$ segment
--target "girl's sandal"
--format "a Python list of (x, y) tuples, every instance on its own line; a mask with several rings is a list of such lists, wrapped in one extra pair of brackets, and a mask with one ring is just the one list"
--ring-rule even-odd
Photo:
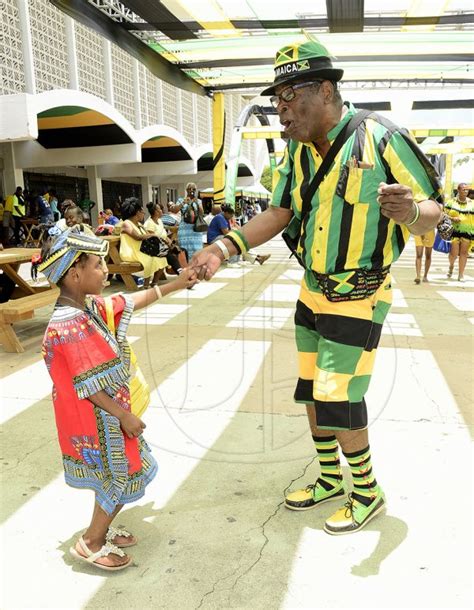
[[(110, 526), (107, 532), (106, 537), (106, 542), (110, 543), (119, 548), (127, 548), (133, 546), (137, 544), (137, 540), (132, 534), (122, 527), (118, 527)], [(118, 543), (114, 541), (116, 537), (122, 537), (130, 540), (126, 542)]]
[(93, 552), (88, 548), (84, 541), (82, 536), (78, 539), (78, 544), (81, 549), (81, 553), (74, 547), (70, 547), (70, 553), (79, 560), (107, 571), (117, 571), (122, 570), (130, 566), (132, 559), (128, 555), (128, 561), (123, 564), (115, 566), (108, 566), (96, 561), (102, 557), (106, 557), (111, 554), (121, 557), (127, 557), (127, 555), (119, 548), (107, 541), (98, 552)]

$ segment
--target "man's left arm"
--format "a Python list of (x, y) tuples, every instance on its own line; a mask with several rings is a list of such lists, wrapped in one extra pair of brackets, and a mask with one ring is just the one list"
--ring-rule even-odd
[(397, 183), (391, 184), (380, 183), (378, 191), (379, 195), (378, 201), (381, 206), (381, 213), (398, 224), (405, 225), (410, 232), (416, 235), (421, 235), (430, 231), (438, 224), (442, 211), (441, 203), (442, 201), (440, 184), (435, 170), (423, 153), (405, 130), (401, 130), (392, 134), (383, 153), (384, 160)]

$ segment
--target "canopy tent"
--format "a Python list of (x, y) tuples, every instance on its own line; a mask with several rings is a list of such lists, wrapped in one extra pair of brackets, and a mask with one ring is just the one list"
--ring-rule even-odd
[(273, 60), (276, 50), (283, 45), (310, 36), (316, 36), (325, 44), (345, 71), (344, 82), (389, 86), (399, 82), (417, 82), (423, 86), (472, 84), (473, 76), (468, 64), (472, 61), (472, 33), (474, 14), (470, 0), (385, 0), (382, 9), (379, 0), (332, 0), (320, 1), (294, 0), (290, 3), (279, 3), (272, 0), (162, 0), (51, 0), (58, 6), (76, 19), (100, 31), (148, 66), (157, 76), (174, 85), (198, 93), (229, 89), (260, 88), (273, 81)]

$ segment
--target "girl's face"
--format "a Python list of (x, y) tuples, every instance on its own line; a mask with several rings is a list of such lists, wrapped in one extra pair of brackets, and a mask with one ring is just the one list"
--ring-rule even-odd
[(74, 269), (76, 277), (74, 278), (81, 292), (85, 294), (91, 294), (96, 295), (101, 294), (107, 280), (108, 270), (103, 257), (90, 254), (84, 262), (80, 262), (76, 264)]
[(161, 218), (163, 214), (161, 207), (157, 205), (154, 210), (154, 217), (157, 219)]

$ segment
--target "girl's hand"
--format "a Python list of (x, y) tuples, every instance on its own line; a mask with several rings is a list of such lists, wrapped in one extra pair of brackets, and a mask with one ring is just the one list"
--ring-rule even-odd
[(185, 268), (181, 273), (176, 280), (172, 282), (174, 290), (180, 290), (186, 288), (190, 288), (194, 286), (198, 281), (197, 274), (195, 270), (190, 268)]
[(130, 412), (124, 412), (124, 414), (120, 420), (121, 427), (124, 433), (130, 438), (135, 438), (139, 436), (143, 431), (146, 427), (143, 421), (134, 415)]

